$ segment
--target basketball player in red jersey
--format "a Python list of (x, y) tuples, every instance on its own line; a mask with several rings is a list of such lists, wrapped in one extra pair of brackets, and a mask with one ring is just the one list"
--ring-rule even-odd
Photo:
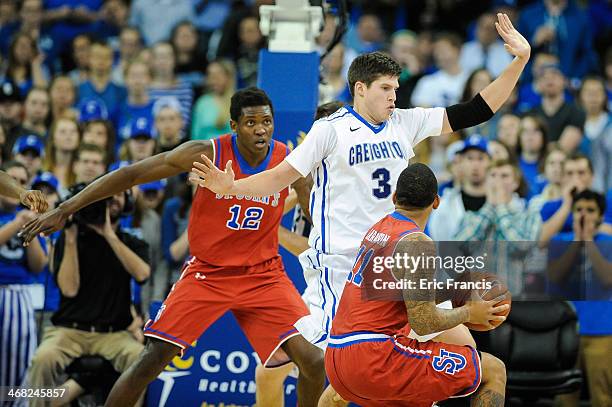
[[(325, 356), (325, 366), (331, 385), (342, 398), (365, 407), (374, 406), (398, 406), (429, 407), (437, 401), (473, 394), (471, 406), (504, 406), (505, 370), (503, 363), (490, 354), (478, 352), (470, 345), (457, 345), (432, 341), (422, 342), (403, 335), (413, 329), (419, 336), (446, 330), (467, 322), (484, 324), (491, 328), (490, 321), (503, 321), (505, 317), (493, 315), (507, 309), (509, 305), (495, 306), (498, 301), (470, 302), (457, 309), (442, 309), (435, 306), (435, 290), (418, 289), (421, 281), (433, 281), (435, 265), (412, 270), (395, 265), (385, 271), (380, 269), (381, 260), (398, 255), (425, 258), (436, 255), (434, 243), (422, 231), (432, 210), (439, 205), (436, 178), (430, 169), (421, 163), (408, 166), (400, 175), (393, 199), (396, 210), (379, 221), (365, 235), (354, 266), (345, 287), (336, 316), (332, 323), (330, 340)], [(384, 288), (383, 282), (395, 282), (400, 280), (413, 281), (417, 286), (398, 291), (378, 291)], [(324, 395), (319, 405), (333, 404)]]
[[(278, 251), (278, 230), (288, 189), (266, 197), (232, 196), (216, 194), (205, 188), (198, 188), (191, 209), (188, 235), (192, 257), (155, 318), (146, 324), (145, 333), (149, 340), (140, 358), (118, 379), (105, 405), (122, 407), (134, 405), (148, 383), (155, 379), (176, 354), (188, 347), (215, 321), (230, 309), (265, 366), (274, 367), (292, 360), (299, 368), (297, 392), (300, 406), (315, 406), (323, 390), (325, 376), (322, 351), (305, 340), (292, 325), (309, 312), (299, 294), (285, 273)], [(231, 160), (234, 174), (241, 178), (272, 168), (284, 160), (289, 150), (284, 144), (271, 139), (273, 132), (273, 113), (271, 101), (262, 90), (251, 88), (236, 93), (231, 100), (230, 112), (233, 135), (226, 135), (214, 140), (190, 141), (174, 149), (110, 173), (92, 183), (80, 193), (24, 229), (23, 236), (27, 242), (33, 237), (32, 230), (49, 233), (62, 227), (68, 216), (91, 203), (136, 185), (172, 176), (190, 170), (203, 153), (222, 168)], [(304, 179), (293, 185), (302, 198), (308, 199), (308, 185)], [(308, 209), (308, 200), (301, 204)]]

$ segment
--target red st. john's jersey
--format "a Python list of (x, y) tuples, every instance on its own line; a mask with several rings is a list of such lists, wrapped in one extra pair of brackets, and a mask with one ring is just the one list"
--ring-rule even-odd
[(394, 251), (398, 241), (407, 234), (421, 232), (420, 228), (411, 220), (397, 212), (386, 216), (368, 230), (359, 249), (356, 261), (346, 283), (337, 312), (332, 323), (331, 335), (339, 335), (362, 331), (381, 333), (393, 335), (403, 328), (407, 327), (408, 321), (406, 309), (401, 290), (393, 291), (387, 290), (377, 291), (377, 286), (382, 290), (382, 282), (396, 281), (387, 267), (381, 272), (382, 259), (393, 257)]
[[(193, 200), (188, 227), (188, 235), (191, 254), (200, 260), (212, 265), (225, 267), (232, 266), (251, 266), (270, 259), (278, 255), (278, 229), (283, 213), (284, 202), (288, 194), (288, 189), (267, 197), (233, 196), (216, 194), (206, 188), (198, 187)], [(236, 179), (241, 179), (274, 167), (283, 161), (288, 152), (287, 146), (280, 142), (272, 140), (265, 160), (256, 168), (250, 167), (238, 150), (236, 135), (228, 134), (212, 140), (214, 148), (214, 164), (223, 171), (228, 160), (232, 160), (232, 166)]]

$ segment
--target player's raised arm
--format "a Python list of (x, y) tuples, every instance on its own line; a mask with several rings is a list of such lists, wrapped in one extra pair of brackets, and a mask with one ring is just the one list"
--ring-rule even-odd
[(77, 211), (95, 202), (122, 192), (136, 185), (146, 183), (176, 175), (190, 170), (192, 162), (201, 156), (212, 156), (213, 150), (210, 141), (191, 141), (176, 147), (174, 150), (156, 155), (109, 173), (93, 182), (82, 191), (53, 210), (27, 223), (21, 232), (21, 236), (25, 243), (29, 242), (39, 233), (49, 234), (62, 228), (68, 217)]
[(406, 305), (410, 327), (419, 335), (425, 335), (450, 329), (460, 324), (468, 322), (482, 324), (490, 328), (492, 327), (490, 321), (503, 321), (506, 317), (493, 315), (499, 312), (505, 311), (509, 306), (505, 304), (497, 307), (495, 305), (500, 299), (478, 302), (468, 302), (463, 306), (449, 310), (436, 307), (435, 296), (435, 289), (421, 288), (425, 282), (434, 282), (435, 266), (436, 262), (425, 261), (436, 256), (435, 243), (423, 233), (416, 233), (408, 235), (398, 243), (393, 257), (406, 255), (412, 258), (422, 258), (420, 265), (416, 270), (404, 268), (394, 268), (393, 272), (397, 278), (413, 282), (411, 287), (404, 290), (403, 294)]
[(446, 110), (443, 123), (442, 134), (474, 126), (489, 120), (499, 109), (509, 97), (529, 59), (531, 48), (528, 42), (513, 26), (507, 14), (497, 13), (498, 20), (495, 24), (497, 31), (505, 43), (505, 49), (515, 57), (508, 67), (491, 83), (470, 101), (450, 106)]
[(20, 200), (21, 203), (36, 212), (41, 213), (45, 212), (48, 208), (48, 204), (42, 192), (33, 190), (27, 190), (18, 185), (12, 177), (4, 172), (0, 170), (0, 195), (1, 195)]

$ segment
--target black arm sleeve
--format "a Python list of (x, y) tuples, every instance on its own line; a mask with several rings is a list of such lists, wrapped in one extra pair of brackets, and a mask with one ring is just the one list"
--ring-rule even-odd
[(446, 112), (449, 123), (453, 131), (455, 131), (471, 127), (488, 121), (494, 114), (494, 113), (479, 93), (474, 98), (467, 102), (453, 105), (446, 108)]

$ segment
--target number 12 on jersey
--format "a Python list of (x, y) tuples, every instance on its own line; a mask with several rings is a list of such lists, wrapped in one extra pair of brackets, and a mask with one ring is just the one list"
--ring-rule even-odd
[(259, 207), (249, 207), (244, 210), (244, 217), (241, 222), (240, 220), (242, 209), (242, 205), (234, 205), (229, 208), (229, 210), (231, 217), (226, 223), (227, 227), (234, 230), (258, 230), (264, 213), (264, 209)]

